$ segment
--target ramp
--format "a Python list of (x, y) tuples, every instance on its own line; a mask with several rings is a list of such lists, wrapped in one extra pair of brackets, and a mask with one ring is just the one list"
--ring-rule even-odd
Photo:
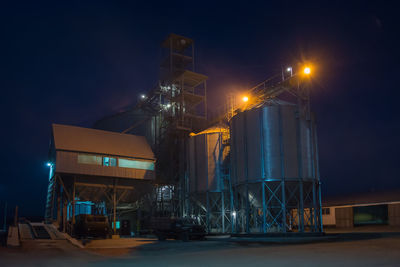
[(18, 233), (18, 227), (14, 226), (10, 226), (9, 228), (7, 240), (7, 246), (15, 247), (20, 245)]
[(31, 230), (31, 228), (28, 224), (24, 223), (19, 223), (18, 226), (20, 238), (22, 241), (25, 240), (30, 240), (34, 239), (33, 234)]
[(64, 234), (57, 230), (57, 229), (54, 225), (50, 224), (44, 224), (44, 226), (46, 230), (49, 234), (52, 240), (65, 240), (66, 238)]

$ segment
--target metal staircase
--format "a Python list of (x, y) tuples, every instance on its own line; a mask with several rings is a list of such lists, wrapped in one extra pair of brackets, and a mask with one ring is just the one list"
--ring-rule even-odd
[(31, 224), (32, 230), (34, 234), (35, 239), (52, 239), (50, 235), (42, 223), (41, 225), (35, 224)]

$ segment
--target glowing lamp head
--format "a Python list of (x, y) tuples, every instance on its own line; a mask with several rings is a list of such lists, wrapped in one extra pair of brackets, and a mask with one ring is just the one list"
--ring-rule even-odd
[(246, 96), (245, 95), (242, 99), (243, 102), (248, 102), (249, 98)]
[(305, 67), (303, 71), (304, 73), (304, 74), (308, 75), (312, 72), (311, 71), (310, 67)]
[(146, 97), (143, 93), (141, 96), (141, 99), (145, 99)]
[(292, 70), (292, 68), (291, 67), (287, 67), (286, 71), (289, 72), (293, 71)]
[(49, 168), (52, 164), (49, 162), (47, 162), (48, 163), (46, 164)]

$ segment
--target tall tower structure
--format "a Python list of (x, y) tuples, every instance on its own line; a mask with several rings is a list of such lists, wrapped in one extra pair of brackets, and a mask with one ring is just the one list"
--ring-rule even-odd
[(170, 34), (162, 43), (164, 58), (161, 63), (160, 80), (160, 93), (165, 97), (166, 107), (171, 118), (171, 125), (174, 129), (189, 132), (201, 128), (207, 118), (206, 85), (206, 81), (208, 77), (199, 73), (195, 72), (194, 57), (194, 43), (192, 39), (174, 34)]
[(163, 53), (163, 58), (160, 65), (160, 75), (159, 86), (151, 97), (153, 102), (157, 104), (159, 112), (154, 118), (159, 121), (159, 127), (154, 127), (157, 142), (156, 147), (156, 151), (158, 159), (158, 170), (159, 178), (165, 181), (169, 185), (174, 184), (173, 193), (175, 200), (171, 200), (172, 203), (161, 203), (164, 209), (165, 214), (165, 206), (171, 206), (171, 215), (183, 215), (187, 190), (187, 163), (188, 159), (187, 152), (189, 133), (202, 130), (206, 126), (207, 112), (207, 87), (206, 82), (208, 77), (195, 71), (194, 41), (186, 37), (174, 34), (170, 34), (162, 43)]

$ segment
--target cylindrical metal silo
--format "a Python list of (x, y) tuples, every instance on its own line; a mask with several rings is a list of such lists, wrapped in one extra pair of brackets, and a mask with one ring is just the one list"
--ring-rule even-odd
[(222, 171), (224, 161), (227, 155), (227, 148), (224, 144), (224, 140), (226, 141), (229, 134), (229, 127), (222, 125), (216, 125), (197, 134), (192, 134), (189, 140), (189, 192), (219, 192), (223, 189), (222, 176), (223, 172)]
[[(238, 114), (232, 119), (231, 128), (233, 179), (234, 186), (246, 182), (253, 182), (265, 180), (296, 179), (300, 178), (307, 179), (316, 179), (316, 173), (313, 171), (316, 165), (313, 159), (312, 151), (315, 146), (312, 135), (310, 137), (309, 122), (303, 118), (299, 118), (295, 105), (285, 104), (287, 105), (280, 105), (266, 106), (261, 108), (249, 110)], [(311, 119), (311, 127), (314, 128), (314, 121)]]
[(245, 111), (238, 114), (232, 118), (230, 127), (231, 141), (231, 176), (236, 198), (235, 205), (238, 212), (238, 223), (239, 231), (251, 232), (286, 231), (295, 228), (302, 232), (306, 228), (312, 231), (318, 231), (318, 215), (320, 211), (318, 190), (319, 182), (317, 160), (315, 121), (309, 114), (301, 114), (296, 105), (288, 103), (279, 103)]
[(229, 139), (229, 128), (225, 125), (217, 125), (196, 134), (190, 134), (188, 152), (189, 159), (188, 174), (189, 210), (188, 214), (192, 216), (207, 227), (208, 232), (221, 233), (232, 232), (232, 213), (233, 201), (229, 177), (229, 147), (228, 143)]

